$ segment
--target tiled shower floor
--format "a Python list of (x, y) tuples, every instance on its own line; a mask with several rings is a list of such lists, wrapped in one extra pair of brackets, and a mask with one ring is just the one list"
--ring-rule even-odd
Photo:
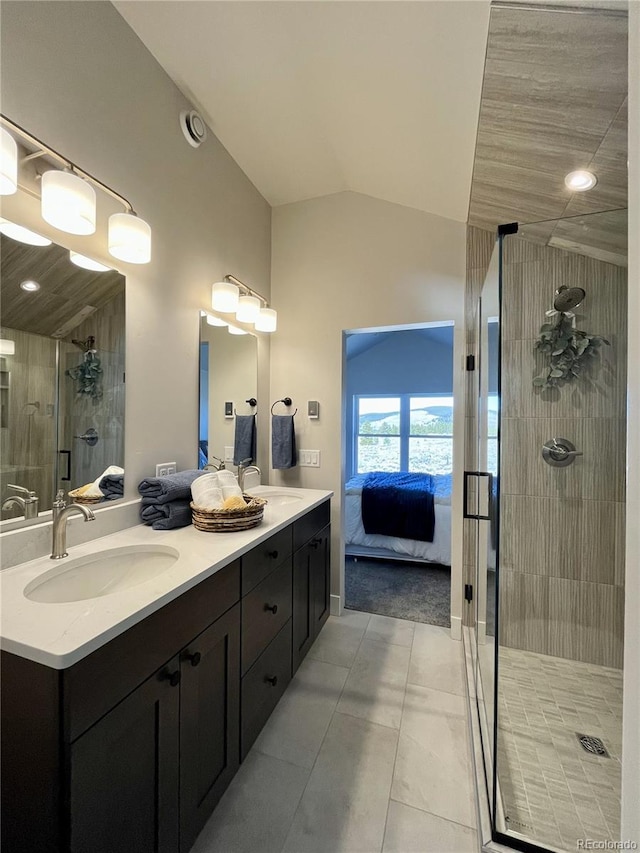
[[(576, 839), (619, 840), (622, 718), (622, 671), (500, 646), (498, 715), (498, 772), (506, 826), (540, 843), (568, 850), (576, 850)], [(596, 736), (603, 740), (610, 757), (598, 757), (585, 752), (576, 738), (576, 732)]]

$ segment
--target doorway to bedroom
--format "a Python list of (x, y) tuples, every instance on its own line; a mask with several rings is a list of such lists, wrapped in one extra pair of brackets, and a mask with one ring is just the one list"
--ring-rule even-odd
[(346, 333), (344, 385), (345, 465), (343, 504), (345, 555), (345, 608), (440, 626), (450, 627), (451, 589), (451, 504), (453, 460), (454, 328), (452, 322), (378, 330), (360, 330)]

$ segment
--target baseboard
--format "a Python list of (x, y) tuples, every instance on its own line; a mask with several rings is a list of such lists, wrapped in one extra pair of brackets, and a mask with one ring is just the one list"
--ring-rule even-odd
[(342, 609), (341, 596), (332, 594), (330, 596), (330, 614), (336, 616), (340, 616), (342, 613)]
[(458, 641), (462, 640), (462, 617), (455, 617), (451, 616), (451, 638)]

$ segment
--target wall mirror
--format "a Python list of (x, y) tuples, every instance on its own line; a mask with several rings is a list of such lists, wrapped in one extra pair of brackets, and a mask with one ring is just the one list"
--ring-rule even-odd
[[(35, 523), (51, 507), (57, 489), (62, 489), (84, 503), (98, 503), (122, 496), (124, 455), (125, 369), (125, 278), (119, 273), (84, 257), (75, 258), (83, 267), (71, 261), (70, 250), (58, 245), (30, 245), (1, 233), (0, 238), (2, 323), (0, 349), (0, 432), (2, 451), (0, 470), (1, 529), (11, 529), (23, 518), (25, 523)], [(93, 489), (82, 489), (97, 480), (111, 465), (115, 468), (108, 492), (101, 498)], [(33, 505), (22, 505), (29, 492), (36, 492), (40, 517), (24, 518), (33, 515)]]
[(251, 334), (231, 334), (227, 325), (210, 325), (208, 314), (200, 319), (199, 446), (199, 467), (204, 468), (208, 463), (219, 464), (217, 460), (224, 461), (228, 468), (232, 463), (235, 431), (235, 415), (257, 414), (258, 405), (252, 406), (249, 401), (257, 400), (258, 367), (257, 352), (257, 337)]

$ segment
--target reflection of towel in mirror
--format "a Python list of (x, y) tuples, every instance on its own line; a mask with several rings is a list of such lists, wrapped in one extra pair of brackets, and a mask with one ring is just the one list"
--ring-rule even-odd
[(157, 530), (166, 530), (178, 528), (190, 525), (192, 521), (190, 502), (189, 500), (181, 501), (172, 501), (161, 504), (155, 503), (146, 503), (147, 499), (142, 498), (140, 512), (140, 518), (146, 525), (150, 525)]
[(235, 422), (234, 454), (233, 464), (238, 465), (242, 462), (249, 459), (248, 465), (256, 460), (256, 418), (254, 413), (250, 415), (236, 415)]
[(124, 489), (124, 474), (109, 474), (102, 477), (99, 483), (99, 487), (107, 500), (115, 500), (123, 497)]
[(138, 486), (138, 491), (143, 498), (154, 498), (157, 503), (161, 504), (176, 500), (185, 501), (191, 499), (191, 483), (204, 472), (198, 470), (187, 470), (161, 477), (151, 477), (143, 479)]
[(102, 498), (104, 494), (100, 486), (101, 482), (105, 477), (113, 475), (124, 475), (124, 469), (118, 466), (113, 465), (108, 467), (92, 482), (75, 490), (77, 496), (85, 498)]
[(272, 468), (277, 469), (286, 469), (294, 467), (297, 463), (296, 443), (295, 438), (294, 415), (272, 415)]

